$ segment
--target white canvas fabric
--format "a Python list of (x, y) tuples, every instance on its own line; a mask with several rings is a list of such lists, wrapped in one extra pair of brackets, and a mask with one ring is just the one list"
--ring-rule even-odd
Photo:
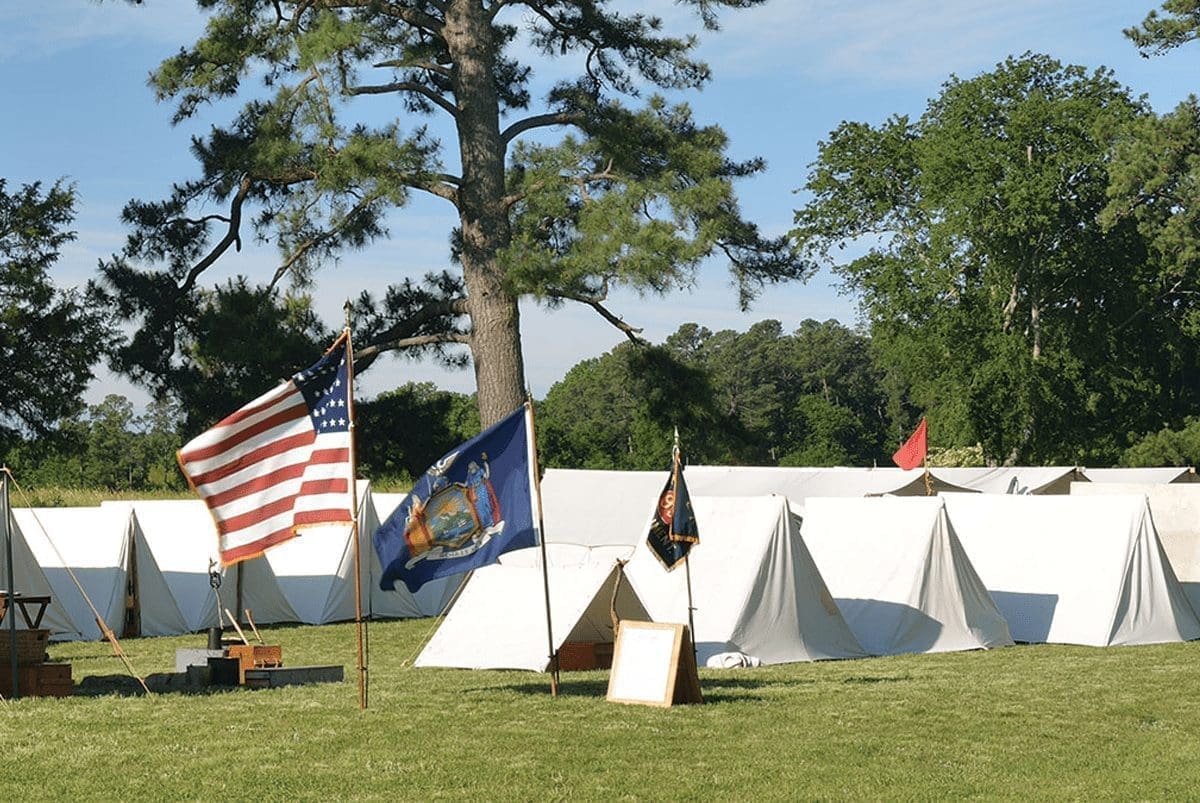
[(1189, 482), (1174, 484), (1124, 484), (1104, 482), (1072, 483), (1071, 495), (1083, 496), (1133, 494), (1147, 497), (1155, 527), (1172, 569), (1194, 611), (1200, 611), (1200, 485)]
[(1022, 642), (1049, 642), (1099, 646), (1172, 642), (1200, 638), (1200, 624), (1174, 574), (1160, 543), (1145, 496), (1020, 496), (992, 495), (949, 495), (945, 499), (948, 516), (971, 561), (1008, 623), (1013, 639)]
[(443, 613), (466, 577), (465, 573), (435, 579), (422, 585), (415, 594), (410, 592), (403, 583), (397, 583), (394, 590), (384, 590), (379, 587), (379, 579), (382, 575), (382, 567), (374, 547), (373, 536), (376, 529), (383, 524), (399, 506), (407, 495), (400, 493), (375, 493), (372, 498), (376, 521), (365, 542), (364, 557), (368, 563), (369, 606), (372, 616), (383, 618), (410, 618), (436, 616)]
[[(667, 471), (621, 471), (556, 469), (547, 469), (541, 483), (544, 528), (546, 543), (574, 544), (591, 547), (605, 545), (631, 547), (646, 536), (645, 525), (669, 476)], [(691, 492), (692, 469), (688, 468), (684, 473)]]
[[(907, 496), (923, 496), (927, 493), (923, 471), (884, 467), (866, 468), (840, 467), (819, 468), (801, 467), (735, 467), (698, 465), (686, 467), (686, 477), (689, 490), (693, 495), (712, 496), (747, 496), (775, 494), (787, 497), (794, 505), (802, 505), (809, 497), (856, 497), (890, 495)], [(934, 492), (962, 492), (970, 490), (931, 473), (930, 484)]]
[(982, 493), (1019, 495), (1024, 494), (1069, 494), (1070, 482), (1084, 480), (1081, 470), (1073, 467), (1005, 467), (987, 468), (983, 467), (939, 468), (930, 469), (935, 476), (951, 484)]
[[(542, 672), (549, 666), (549, 640), (546, 627), (546, 608), (542, 568), (496, 564), (473, 571), (449, 613), (415, 662), (417, 667), (449, 667), (475, 669), (521, 669)], [(617, 567), (592, 564), (550, 568), (549, 575), (553, 641), (556, 650), (568, 641), (611, 643), (614, 639), (610, 605), (618, 575)], [(649, 615), (628, 581), (622, 581), (615, 602), (618, 618), (645, 621)]]
[(104, 637), (92, 611), (92, 605), (108, 627), (118, 636), (122, 634), (126, 600), (126, 585), (131, 537), (131, 521), (127, 512), (98, 507), (14, 509), (14, 516), (25, 542), (50, 586), (52, 621), (65, 629), (51, 628), (51, 638), (57, 640), (90, 640)]
[(1194, 469), (1190, 467), (1179, 468), (1175, 467), (1148, 467), (1146, 468), (1083, 468), (1082, 472), (1086, 480), (1093, 483), (1118, 484), (1138, 484), (1143, 485), (1181, 483), (1196, 483), (1198, 479)]
[[(9, 517), (9, 531), (11, 535), (13, 558), (12, 565), (14, 590), (18, 593), (30, 596), (49, 596), (54, 603), (55, 589), (43, 570), (28, 542), (24, 530), (13, 515)], [(40, 629), (48, 630), (54, 639), (72, 638), (79, 631), (63, 604), (49, 605), (40, 624)], [(9, 566), (2, 532), (0, 532), (0, 586), (7, 587)], [(9, 616), (15, 615), (17, 629), (28, 629), (20, 613), (9, 612), (2, 623), (5, 628), (10, 626)]]
[[(296, 537), (269, 549), (257, 561), (264, 561), (272, 574), (274, 584), (285, 599), (295, 618), (290, 620), (314, 625), (355, 619), (353, 527), (346, 525), (327, 525), (303, 528)], [(374, 506), (368, 481), (357, 482), (359, 528), (363, 531), (374, 528)], [(366, 554), (361, 554), (364, 598), (366, 598)], [(243, 594), (250, 577), (248, 572), (243, 581)], [(361, 609), (364, 616), (370, 612), (365, 602)]]
[[(570, 543), (588, 546), (611, 545), (633, 547), (645, 539), (647, 522), (668, 477), (668, 471), (625, 471), (548, 469), (541, 485), (547, 543)], [(742, 497), (773, 495), (785, 496), (795, 505), (802, 505), (808, 497), (856, 497), (884, 495), (925, 495), (923, 471), (904, 471), (898, 468), (806, 468), (687, 466), (684, 476), (691, 496)], [(935, 492), (968, 490), (932, 476), (931, 482)]]
[(879, 497), (875, 498), (809, 498), (804, 508), (801, 535), (850, 628), (866, 652), (877, 655), (983, 649), (1013, 644), (1006, 621), (996, 607), (950, 526), (941, 497)]
[[(801, 536), (800, 523), (783, 497), (693, 497), (692, 501), (701, 540), (689, 553), (698, 659), (702, 664), (715, 654), (738, 651), (768, 664), (866, 656), (833, 600)], [(655, 621), (688, 624), (688, 598), (685, 569), (682, 563), (668, 573), (642, 539), (625, 571)], [(650, 513), (645, 512), (641, 529), (644, 534)]]
[[(216, 598), (209, 582), (209, 560), (218, 561), (217, 534), (209, 511), (201, 500), (104, 501), (102, 508), (128, 511), (132, 516), (135, 584), (140, 614), (140, 632), (145, 636), (174, 635), (193, 632), (217, 625)], [(236, 606), (237, 566), (225, 571), (220, 592), (223, 605), (232, 609)], [(256, 612), (256, 622), (259, 608), (246, 603)]]

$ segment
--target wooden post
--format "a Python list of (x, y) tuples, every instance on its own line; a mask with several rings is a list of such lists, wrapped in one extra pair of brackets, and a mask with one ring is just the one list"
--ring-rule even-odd
[(358, 520), (358, 502), (356, 476), (356, 465), (354, 395), (353, 351), (351, 336), (351, 304), (348, 299), (344, 306), (345, 317), (346, 351), (348, 394), (347, 399), (349, 426), (350, 462), (351, 522), (351, 534), (353, 541), (356, 639), (359, 700), (360, 710), (365, 710), (368, 705), (368, 691), (366, 657), (364, 642), (364, 628), (362, 614), (362, 588), (361, 575), (360, 536)]
[(548, 574), (548, 561), (546, 549), (540, 485), (540, 468), (537, 457), (537, 444), (532, 393), (527, 392), (526, 412), (529, 435), (530, 462), (533, 486), (537, 507), (538, 532), (543, 575), (551, 691), (552, 697), (557, 697), (559, 689), (559, 669), (558, 654), (554, 647)]

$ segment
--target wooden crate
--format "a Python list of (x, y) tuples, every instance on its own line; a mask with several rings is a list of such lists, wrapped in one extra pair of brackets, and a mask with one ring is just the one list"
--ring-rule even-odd
[(227, 650), (228, 658), (239, 660), (239, 683), (245, 684), (245, 672), (249, 669), (277, 668), (282, 666), (282, 648), (278, 645), (247, 645), (241, 644), (229, 646)]
[[(16, 630), (16, 637), (17, 657), (19, 665), (39, 664), (47, 660), (47, 650), (49, 631), (44, 629), (30, 630)], [(0, 662), (7, 668), (10, 661), (11, 638), (9, 628), (0, 626)]]
[(613, 644), (609, 642), (565, 642), (559, 650), (559, 667), (561, 671), (576, 671), (611, 668), (613, 655)]
[[(49, 662), (37, 664), (31, 664), (18, 667), (17, 679), (19, 692), (22, 697), (43, 696), (66, 697), (73, 693), (72, 669), (71, 664), (63, 662)], [(9, 665), (0, 666), (0, 694), (7, 696), (11, 694), (11, 677)]]

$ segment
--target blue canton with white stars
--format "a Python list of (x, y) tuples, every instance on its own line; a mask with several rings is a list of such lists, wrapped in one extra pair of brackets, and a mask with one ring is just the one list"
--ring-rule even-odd
[(346, 362), (346, 349), (337, 347), (311, 367), (294, 375), (293, 381), (305, 399), (316, 434), (348, 431), (350, 423), (348, 370)]

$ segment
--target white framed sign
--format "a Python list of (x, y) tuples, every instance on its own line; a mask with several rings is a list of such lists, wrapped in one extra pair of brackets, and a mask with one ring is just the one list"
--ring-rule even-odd
[(679, 703), (702, 702), (692, 645), (687, 626), (682, 624), (629, 621), (620, 621), (618, 628), (607, 696), (608, 701), (666, 707)]

